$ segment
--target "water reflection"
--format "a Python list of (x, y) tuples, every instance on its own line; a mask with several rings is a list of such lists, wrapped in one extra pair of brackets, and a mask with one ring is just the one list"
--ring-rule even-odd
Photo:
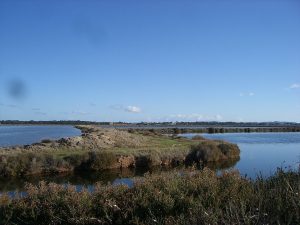
[(24, 190), (24, 187), (26, 183), (38, 184), (41, 181), (52, 182), (60, 184), (66, 184), (86, 186), (93, 184), (97, 182), (101, 182), (107, 184), (107, 183), (120, 182), (120, 180), (137, 176), (142, 176), (146, 171), (130, 169), (119, 169), (115, 170), (111, 170), (98, 172), (92, 172), (88, 171), (84, 172), (78, 172), (66, 174), (60, 174), (48, 176), (31, 176), (20, 178), (0, 178), (0, 192), (12, 191), (13, 190), (20, 191)]
[(202, 166), (207, 167), (213, 170), (217, 171), (221, 170), (225, 170), (235, 167), (238, 162), (239, 162), (240, 158), (236, 158), (236, 159), (225, 160), (223, 161), (213, 162), (209, 162)]
[[(255, 178), (258, 175), (262, 175), (266, 177), (272, 175), (276, 171), (278, 167), (287, 170), (291, 169), (296, 171), (299, 167), (300, 157), (300, 132), (286, 132), (282, 133), (236, 133), (214, 134), (200, 134), (209, 139), (216, 139), (225, 140), (237, 144), (241, 150), (240, 159), (232, 168), (239, 170), (242, 175), (247, 175), (247, 177)], [(183, 134), (180, 136), (191, 138), (197, 134)]]
[[(84, 187), (91, 191), (93, 190), (93, 184), (99, 182), (103, 184), (124, 185), (132, 187), (134, 183), (133, 178), (136, 177), (142, 177), (146, 173), (159, 173), (163, 171), (173, 170), (175, 168), (167, 168), (157, 167), (147, 168), (130, 169), (129, 168), (109, 170), (98, 172), (88, 171), (82, 172), (78, 172), (66, 174), (60, 174), (48, 176), (31, 176), (20, 178), (0, 178), (0, 192), (8, 192), (13, 198), (15, 192), (24, 192), (26, 183), (37, 184), (41, 181), (44, 181), (48, 183), (52, 182), (59, 184), (66, 184), (75, 185), (77, 190), (80, 191)], [(198, 169), (203, 169), (205, 166), (213, 170), (218, 171), (230, 168), (235, 166), (239, 159), (235, 159), (237, 160), (232, 160), (215, 163), (210, 162), (205, 164), (198, 165)], [(183, 166), (178, 166), (177, 169), (179, 170), (185, 167)]]

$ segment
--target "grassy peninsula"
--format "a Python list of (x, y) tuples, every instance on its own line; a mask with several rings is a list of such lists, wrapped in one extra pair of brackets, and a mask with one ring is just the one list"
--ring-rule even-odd
[(19, 176), (38, 174), (70, 172), (77, 170), (100, 170), (131, 167), (174, 166), (182, 164), (192, 165), (193, 163), (226, 162), (232, 160), (238, 160), (240, 151), (237, 145), (222, 141), (215, 141), (197, 137), (192, 140), (175, 136), (168, 136), (153, 132), (123, 131), (111, 128), (102, 128), (94, 126), (76, 126), (82, 133), (80, 137), (64, 138), (56, 141), (50, 140), (44, 140), (40, 143), (24, 146), (5, 148), (0, 148), (0, 175), (4, 177)]

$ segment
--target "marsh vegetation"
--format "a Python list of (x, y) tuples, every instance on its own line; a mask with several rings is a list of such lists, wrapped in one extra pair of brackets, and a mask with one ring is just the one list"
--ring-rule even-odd
[(157, 174), (149, 174), (141, 179), (136, 179), (133, 187), (96, 184), (93, 193), (85, 189), (78, 192), (74, 186), (57, 185), (52, 183), (48, 184), (42, 182), (36, 186), (28, 184), (26, 188), (27, 196), (12, 199), (5, 195), (0, 196), (0, 224), (57, 224), (138, 224), (142, 225), (151, 224), (231, 224), (300, 224), (300, 173), (296, 171), (285, 172), (279, 169), (274, 175), (266, 179), (259, 177), (254, 180), (243, 179), (236, 171), (229, 172), (219, 175), (208, 169), (201, 171), (190, 169)]

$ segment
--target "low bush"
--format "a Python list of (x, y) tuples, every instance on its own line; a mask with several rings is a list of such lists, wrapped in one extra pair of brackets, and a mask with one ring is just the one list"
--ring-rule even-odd
[(86, 164), (86, 169), (93, 170), (101, 170), (110, 168), (113, 165), (117, 162), (117, 157), (114, 153), (110, 152), (89, 152), (89, 156), (88, 160)]
[(162, 161), (162, 157), (160, 156), (158, 152), (155, 152), (154, 150), (150, 153), (142, 153), (142, 154), (135, 157), (135, 167), (140, 168), (149, 168), (157, 166), (160, 166)]
[(204, 140), (197, 144), (192, 146), (191, 149), (190, 153), (188, 154), (186, 158), (186, 162), (187, 164), (203, 162), (207, 163), (208, 162), (217, 162), (223, 160), (235, 159), (239, 157), (240, 151), (237, 145), (236, 144), (232, 144), (227, 142), (219, 141)]

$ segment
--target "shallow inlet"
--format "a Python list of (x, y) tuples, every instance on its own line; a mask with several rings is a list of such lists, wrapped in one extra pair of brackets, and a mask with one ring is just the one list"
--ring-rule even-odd
[(20, 125), (9, 125), (7, 126), (0, 126), (0, 147), (6, 147), (20, 145), (28, 145), (39, 142), (46, 139), (56, 140), (61, 138), (72, 137), (81, 135), (81, 130), (77, 129), (72, 126), (64, 125), (30, 125), (26, 126)]

